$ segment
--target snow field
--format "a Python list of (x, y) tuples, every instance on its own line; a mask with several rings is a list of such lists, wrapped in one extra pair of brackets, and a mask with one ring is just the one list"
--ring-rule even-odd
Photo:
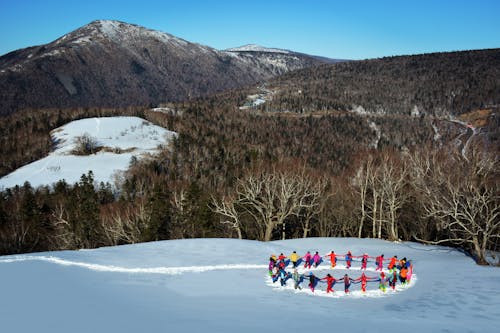
[[(89, 170), (93, 171), (94, 179), (97, 183), (104, 182), (114, 183), (129, 166), (132, 157), (142, 158), (148, 154), (153, 154), (157, 152), (159, 146), (166, 144), (177, 134), (137, 117), (105, 117), (76, 120), (52, 131), (51, 136), (56, 145), (54, 151), (44, 158), (24, 166), (1, 178), (0, 179), (0, 188), (8, 188), (17, 185), (22, 186), (26, 180), (34, 187), (53, 184), (63, 179), (70, 184), (78, 182), (83, 174), (87, 174)], [(93, 155), (73, 155), (76, 145), (75, 139), (84, 135), (87, 135), (95, 139), (98, 147), (106, 147)]]
[[(6, 332), (169, 332), (286, 332), (332, 330), (343, 332), (385, 332), (398, 329), (416, 332), (491, 332), (496, 330), (500, 313), (500, 272), (498, 268), (477, 266), (472, 259), (457, 250), (445, 247), (423, 245), (409, 242), (393, 243), (380, 240), (344, 238), (312, 238), (270, 242), (264, 242), (229, 239), (197, 239), (165, 241), (89, 250), (52, 252), (0, 257), (0, 282), (3, 305), (0, 309), (0, 328)], [(321, 298), (327, 284), (319, 284), (313, 297), (308, 291), (296, 293), (290, 280), (287, 288), (281, 288), (278, 282), (270, 287), (267, 266), (269, 255), (283, 253), (288, 256), (294, 250), (301, 254), (310, 251), (345, 253), (349, 250), (353, 253), (383, 254), (387, 257), (394, 255), (411, 259), (418, 279), (406, 288), (376, 296), (377, 283), (369, 283), (367, 296), (356, 295), (357, 285), (351, 286), (353, 292), (345, 297), (342, 284), (335, 285), (335, 295)], [(326, 262), (313, 271), (326, 274), (329, 267)], [(359, 262), (349, 271), (353, 278), (357, 277)], [(331, 271), (336, 278), (345, 273), (340, 269)], [(367, 275), (378, 275), (370, 270)], [(367, 266), (373, 270), (373, 262)]]

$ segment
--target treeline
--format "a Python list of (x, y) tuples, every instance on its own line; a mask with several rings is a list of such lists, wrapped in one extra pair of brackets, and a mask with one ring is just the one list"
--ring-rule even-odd
[(416, 112), (439, 116), (452, 114), (458, 115), (477, 109), (500, 105), (500, 49), (482, 50), (390, 57), (360, 61), (346, 62), (309, 68), (289, 73), (269, 82), (268, 87), (276, 92), (270, 102), (262, 105), (261, 109), (272, 111), (310, 112), (320, 110), (364, 110), (372, 113), (387, 114), (401, 114), (408, 115)]
[(82, 175), (79, 182), (71, 185), (61, 180), (51, 187), (45, 186), (34, 189), (29, 183), (2, 191), (0, 203), (0, 253), (4, 254), (67, 249), (92, 248), (109, 245), (115, 245), (174, 238), (203, 237), (223, 237), (222, 227), (215, 223), (215, 218), (208, 206), (208, 198), (204, 198), (201, 190), (194, 182), (186, 189), (185, 194), (178, 207), (173, 205), (174, 197), (166, 187), (156, 184), (140, 193), (126, 190), (132, 188), (128, 184), (120, 194), (113, 192), (110, 183), (95, 184), (92, 172)]

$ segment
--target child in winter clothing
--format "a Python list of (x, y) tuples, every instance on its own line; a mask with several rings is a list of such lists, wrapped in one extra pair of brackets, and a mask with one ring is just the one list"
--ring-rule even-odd
[(351, 284), (354, 280), (347, 275), (349, 274), (345, 274), (343, 280), (344, 281), (345, 293), (348, 293), (349, 292), (349, 288)]
[(330, 274), (326, 274), (328, 275), (321, 280), (326, 280), (327, 284), (327, 288), (326, 291), (327, 293), (334, 292), (333, 287), (336, 281), (336, 279)]
[(413, 271), (413, 266), (411, 262), (411, 260), (408, 260), (406, 264), (407, 270), (408, 268), (407, 276), (406, 280), (408, 284), (411, 280)]
[(361, 282), (361, 286), (362, 292), (366, 292), (367, 281), (368, 279), (364, 272), (362, 272), (361, 276), (354, 281), (359, 281)]
[(279, 272), (281, 286), (285, 286), (286, 285), (286, 281), (288, 277), (288, 274), (284, 269), (280, 269)]
[(272, 270), (272, 274), (271, 276), (274, 284), (277, 280), (278, 280), (280, 271), (278, 267), (276, 266), (274, 266)]
[(272, 257), (270, 257), (269, 265), (268, 267), (269, 271), (269, 275), (272, 276), (273, 274), (273, 268), (274, 268), (276, 263), (274, 258)]
[(383, 270), (383, 266), (384, 256), (382, 253), (380, 256), (376, 257), (376, 264), (377, 266), (376, 271), (380, 270), (381, 271)]
[(401, 284), (403, 285), (407, 284), (406, 283), (408, 272), (408, 268), (407, 270), (406, 266), (403, 266), (400, 271), (399, 276)]
[(324, 257), (329, 257), (330, 259), (331, 264), (331, 268), (335, 268), (337, 260), (336, 256), (333, 250), (332, 249), (331, 253), (328, 254)]
[(349, 269), (351, 266), (352, 259), (352, 255), (350, 251), (349, 250), (345, 257), (346, 264), (346, 268)]
[(295, 252), (297, 251), (293, 251), (293, 252), (289, 257), (291, 262), (293, 266), (293, 268), (296, 268), (298, 263), (299, 257), (297, 253)]
[(311, 257), (310, 251), (307, 251), (306, 255), (303, 257), (305, 262), (304, 264), (304, 268), (309, 268), (310, 270), (311, 266), (312, 256)]
[(398, 272), (396, 267), (393, 267), (391, 271), (390, 269), (389, 279), (389, 284), (394, 291), (395, 289), (396, 283), (398, 279)]
[(397, 258), (397, 256), (393, 256), (390, 260), (390, 262), (388, 266), (388, 269), (391, 270), (396, 266)]
[(386, 291), (386, 287), (387, 281), (384, 272), (382, 272), (380, 273), (379, 284), (379, 289), (384, 292)]
[(314, 267), (317, 268), (321, 261), (321, 257), (318, 252), (319, 251), (316, 251), (314, 256), (313, 257)]
[(314, 293), (315, 287), (317, 283), (318, 278), (311, 272), (310, 271), (309, 278), (309, 285), (308, 285), (313, 293)]
[(398, 265), (397, 266), (398, 269), (402, 269), (401, 268), (406, 266), (406, 257), (405, 257), (400, 260)]
[(302, 281), (302, 277), (298, 272), (296, 268), (293, 270), (292, 277), (294, 281), (294, 289), (297, 289), (301, 290), (303, 288), (300, 285), (301, 279)]
[(368, 254), (366, 253), (364, 253), (362, 257), (361, 264), (362, 262), (361, 268), (362, 270), (366, 270), (367, 266), (368, 258)]

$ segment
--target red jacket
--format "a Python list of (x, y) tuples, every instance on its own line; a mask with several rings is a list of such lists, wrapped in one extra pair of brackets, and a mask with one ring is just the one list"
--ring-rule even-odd
[(335, 279), (333, 276), (326, 276), (324, 279), (326, 280), (328, 285), (330, 286), (334, 284), (336, 280)]

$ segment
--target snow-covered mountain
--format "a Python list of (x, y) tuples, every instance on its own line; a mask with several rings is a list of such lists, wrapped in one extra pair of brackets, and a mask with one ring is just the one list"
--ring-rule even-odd
[[(80, 251), (65, 251), (0, 257), (0, 281), (3, 306), (0, 312), (1, 328), (4, 332), (165, 332), (319, 332), (327, 330), (342, 332), (386, 332), (391, 331), (420, 332), (495, 332), (500, 312), (500, 272), (498, 268), (477, 266), (472, 259), (455, 249), (407, 242), (395, 243), (379, 240), (344, 238), (310, 238), (265, 243), (261, 242), (230, 239), (198, 239), (166, 241)], [(271, 254), (289, 254), (294, 250), (303, 255), (308, 250), (325, 254), (333, 250), (339, 254), (351, 251), (354, 255), (363, 254), (405, 257), (413, 261), (415, 275), (410, 285), (383, 292), (377, 290), (377, 283), (368, 283), (367, 294), (361, 294), (359, 284), (352, 284), (350, 293), (346, 295), (340, 282), (334, 286), (334, 294), (325, 295), (325, 283), (320, 282), (313, 294), (304, 281), (302, 290), (295, 291), (290, 280), (285, 288), (271, 282), (267, 273), (267, 260)], [(345, 270), (342, 260), (333, 271), (325, 263), (312, 270), (316, 276), (323, 277), (329, 272), (337, 279), (346, 273), (355, 278), (360, 275), (359, 262), (355, 261), (351, 270)], [(367, 275), (376, 277), (373, 261), (368, 264)], [(301, 269), (301, 273), (308, 274), (309, 270)]]
[(182, 100), (255, 83), (289, 71), (323, 63), (327, 60), (297, 53), (276, 53), (275, 49), (258, 52), (238, 52), (220, 51), (210, 47), (187, 41), (169, 34), (118, 21), (98, 20), (67, 34), (48, 44), (15, 51), (0, 57), (0, 114), (8, 114), (24, 108), (109, 107), (156, 104), (161, 102)]
[[(138, 159), (143, 158), (148, 154), (156, 153), (160, 145), (165, 145), (177, 134), (137, 117), (104, 117), (77, 120), (69, 123), (52, 131), (51, 136), (56, 145), (54, 151), (44, 158), (26, 165), (1, 178), (0, 179), (0, 188), (8, 188), (17, 185), (22, 185), (28, 180), (33, 187), (44, 185), (51, 185), (62, 179), (71, 184), (79, 181), (82, 175), (92, 171), (96, 182), (108, 182), (112, 184), (120, 179), (121, 172), (127, 170), (133, 157)], [(76, 152), (79, 148), (79, 142), (82, 137), (90, 138), (97, 152), (89, 155), (82, 155)]]

